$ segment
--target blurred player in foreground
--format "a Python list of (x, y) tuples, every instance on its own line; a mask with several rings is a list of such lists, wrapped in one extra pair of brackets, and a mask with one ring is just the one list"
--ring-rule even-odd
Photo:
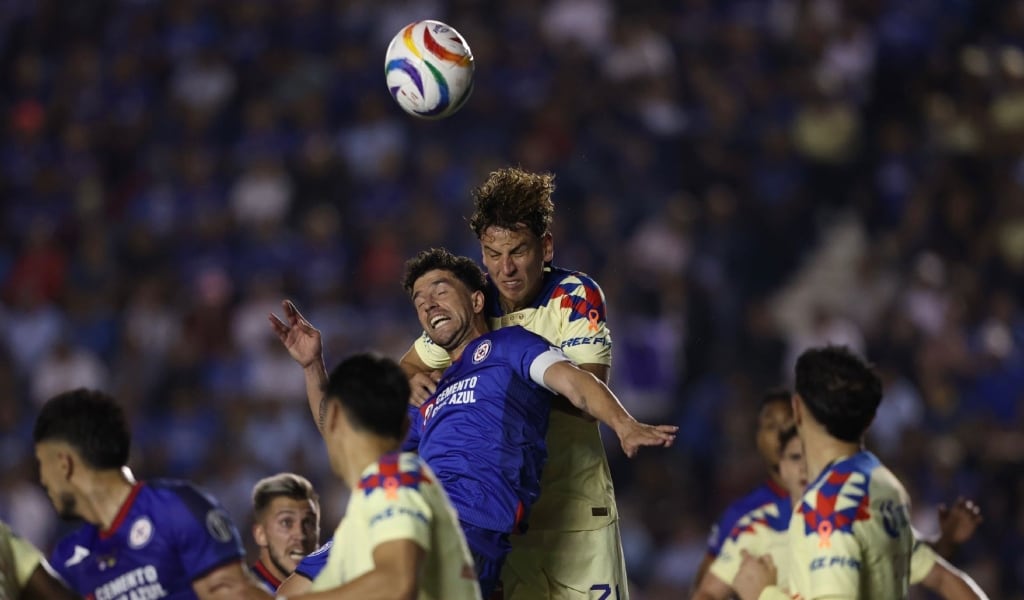
[[(734, 595), (733, 582), (737, 575), (743, 551), (756, 555), (771, 554), (779, 581), (786, 581), (788, 573), (788, 528), (793, 505), (799, 502), (806, 484), (806, 472), (802, 445), (793, 426), (779, 430), (792, 420), (791, 395), (787, 390), (775, 390), (767, 393), (762, 400), (756, 440), (760, 453), (770, 467), (770, 480), (726, 509), (721, 520), (712, 529), (707, 558), (702, 565), (694, 600), (726, 600)], [(971, 579), (940, 558), (928, 544), (915, 539), (910, 572), (910, 585), (920, 584), (946, 600), (971, 600), (985, 597)], [(935, 547), (954, 548), (971, 536), (980, 520), (976, 505), (960, 498), (952, 510), (940, 510), (940, 517), (943, 533)]]
[(58, 395), (46, 403), (35, 421), (34, 440), (42, 484), (61, 518), (82, 520), (86, 523), (59, 542), (51, 558), (51, 564), (74, 591), (94, 599), (171, 597), (176, 598), (229, 599), (269, 597), (243, 566), (244, 554), (238, 532), (224, 510), (214, 500), (187, 483), (174, 481), (136, 482), (127, 467), (131, 437), (122, 409), (104, 392), (80, 389)]
[[(474, 190), (474, 212), (469, 222), (481, 245), (482, 261), (488, 273), (485, 313), (492, 330), (516, 324), (550, 341), (580, 367), (607, 384), (611, 360), (612, 338), (608, 327), (604, 294), (596, 282), (582, 273), (551, 266), (555, 244), (550, 229), (554, 214), (552, 196), (555, 188), (553, 175), (506, 168), (492, 172), (482, 186)], [(553, 405), (547, 437), (548, 459), (541, 478), (541, 495), (532, 511), (529, 531), (512, 537), (512, 549), (502, 575), (505, 600), (523, 600), (604, 597), (628, 600), (629, 595), (612, 478), (597, 423), (561, 398)], [(435, 390), (441, 371), (450, 365), (450, 356), (424, 333), (402, 359), (402, 365), (411, 378), (414, 404), (423, 403)]]
[(14, 534), (4, 522), (0, 521), (0, 600), (73, 600), (80, 597), (66, 587), (39, 551), (30, 543)]
[(317, 548), (320, 534), (320, 514), (319, 499), (311, 483), (304, 477), (291, 473), (281, 473), (261, 480), (254, 487), (252, 496), (254, 521), (252, 533), (259, 550), (259, 560), (250, 567), (254, 574), (269, 592), (276, 592), (283, 580), (294, 572), (299, 562)]
[(413, 598), (443, 600), (471, 600), (481, 598), (467, 544), (445, 490), (426, 462), (412, 453), (399, 453), (399, 446), (407, 428), (408, 382), (398, 365), (389, 359), (360, 353), (343, 361), (330, 375), (324, 389), (325, 405), (322, 429), (332, 469), (352, 491), (344, 517), (334, 534), (334, 545), (326, 566), (313, 582), (311, 594), (297, 596), (305, 600), (392, 598)]

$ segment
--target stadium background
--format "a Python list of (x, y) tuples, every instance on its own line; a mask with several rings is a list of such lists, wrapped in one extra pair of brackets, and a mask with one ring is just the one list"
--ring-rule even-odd
[[(61, 529), (36, 482), (30, 430), (36, 406), (58, 390), (84, 384), (112, 391), (130, 409), (136, 431), (132, 465), (140, 476), (190, 477), (220, 497), (248, 537), (248, 494), (255, 479), (284, 469), (310, 476), (324, 496), (324, 536), (332, 530), (344, 501), (305, 408), (301, 374), (272, 337), (264, 315), (289, 296), (325, 334), (329, 364), (353, 349), (375, 348), (397, 357), (418, 332), (412, 311), (398, 284), (402, 262), (420, 249), (441, 244), (476, 257), (479, 248), (466, 223), (470, 190), (491, 169), (511, 163), (557, 173), (556, 264), (587, 271), (605, 288), (615, 342), (612, 385), (637, 416), (682, 425), (674, 450), (646, 453), (629, 464), (610, 446), (634, 598), (680, 598), (702, 556), (707, 529), (719, 510), (761, 478), (750, 440), (759, 391), (786, 380), (796, 352), (811, 344), (839, 340), (867, 353), (886, 377), (886, 397), (869, 443), (908, 485), (919, 529), (936, 531), (935, 506), (965, 494), (981, 503), (986, 522), (955, 558), (995, 598), (1024, 599), (1024, 95), (1024, 4), (1018, 0), (650, 0), (388, 1), (6, 0), (0, 3), (0, 195), (3, 199), (0, 250), (0, 516), (45, 548)], [(384, 49), (394, 31), (417, 18), (442, 18), (466, 36), (477, 58), (476, 90), (460, 114), (444, 122), (421, 123), (401, 113), (387, 95), (381, 74)]]

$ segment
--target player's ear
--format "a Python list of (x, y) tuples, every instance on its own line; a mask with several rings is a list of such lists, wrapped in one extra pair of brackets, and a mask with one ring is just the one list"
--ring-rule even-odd
[(485, 302), (485, 296), (483, 292), (479, 291), (474, 291), (471, 296), (472, 305), (474, 314), (478, 314), (482, 313), (484, 308)]
[(257, 522), (252, 525), (252, 534), (255, 542), (258, 547), (266, 547), (268, 544), (265, 530), (261, 523)]
[(553, 261), (553, 237), (550, 231), (547, 231), (541, 237), (541, 242), (543, 258), (545, 263), (549, 263)]
[(802, 424), (802, 400), (798, 393), (793, 393), (791, 396), (791, 404), (793, 424), (799, 428)]
[(57, 463), (61, 476), (67, 481), (71, 479), (74, 473), (76, 462), (76, 458), (72, 453), (65, 451), (61, 451), (57, 453)]

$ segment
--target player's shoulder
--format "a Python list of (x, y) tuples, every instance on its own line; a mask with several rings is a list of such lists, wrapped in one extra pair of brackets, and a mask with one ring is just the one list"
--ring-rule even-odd
[(58, 568), (69, 568), (79, 563), (91, 554), (92, 547), (97, 533), (96, 526), (86, 523), (62, 537), (54, 546), (50, 556), (50, 562)]
[(718, 526), (723, 534), (728, 534), (735, 524), (744, 516), (756, 510), (768, 505), (778, 504), (782, 500), (786, 500), (785, 496), (780, 496), (779, 487), (767, 482), (759, 485), (748, 493), (727, 506), (718, 522)]
[(302, 562), (306, 562), (308, 558), (310, 561), (324, 559), (327, 555), (328, 557), (333, 545), (333, 539), (329, 539), (329, 540), (304, 558)]
[(584, 272), (565, 269), (557, 267), (551, 267), (547, 279), (545, 289), (547, 298), (555, 298), (566, 295), (604, 296), (601, 288), (597, 282)]
[(436, 478), (425, 462), (417, 454), (410, 452), (384, 454), (377, 462), (372, 464), (363, 472), (358, 485), (358, 490), (362, 495), (367, 497), (380, 494), (390, 498), (395, 496), (403, 490), (417, 491), (424, 485), (433, 484)]
[(159, 504), (168, 503), (179, 503), (191, 512), (200, 511), (204, 512), (209, 509), (219, 507), (217, 500), (206, 490), (188, 481), (175, 479), (158, 479), (145, 482), (139, 497)]
[(227, 512), (214, 497), (204, 489), (188, 481), (173, 479), (159, 479), (146, 482), (139, 497), (145, 502), (144, 508), (155, 520), (165, 524), (170, 524), (172, 529), (194, 530), (194, 524), (200, 525), (218, 542), (230, 542), (238, 535), (236, 527)]

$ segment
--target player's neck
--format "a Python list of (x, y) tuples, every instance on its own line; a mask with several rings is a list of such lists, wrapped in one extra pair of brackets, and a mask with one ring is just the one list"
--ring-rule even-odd
[(481, 336), (489, 332), (490, 329), (486, 321), (482, 316), (474, 319), (470, 326), (470, 328), (465, 337), (455, 348), (449, 351), (449, 357), (452, 362), (456, 361), (460, 357), (467, 346)]
[(860, 444), (843, 441), (833, 437), (823, 430), (816, 427), (807, 427), (800, 434), (803, 442), (808, 471), (807, 473), (808, 481), (814, 481), (828, 465), (840, 459), (857, 453), (861, 448)]
[(399, 441), (372, 435), (359, 434), (357, 439), (353, 439), (346, 451), (340, 475), (348, 488), (352, 490), (357, 489), (363, 472), (371, 465), (380, 461), (383, 455), (397, 451), (400, 445)]
[(84, 520), (93, 524), (102, 530), (108, 529), (114, 522), (130, 494), (135, 481), (131, 479), (121, 470), (97, 471), (82, 491), (82, 499), (77, 511)]

